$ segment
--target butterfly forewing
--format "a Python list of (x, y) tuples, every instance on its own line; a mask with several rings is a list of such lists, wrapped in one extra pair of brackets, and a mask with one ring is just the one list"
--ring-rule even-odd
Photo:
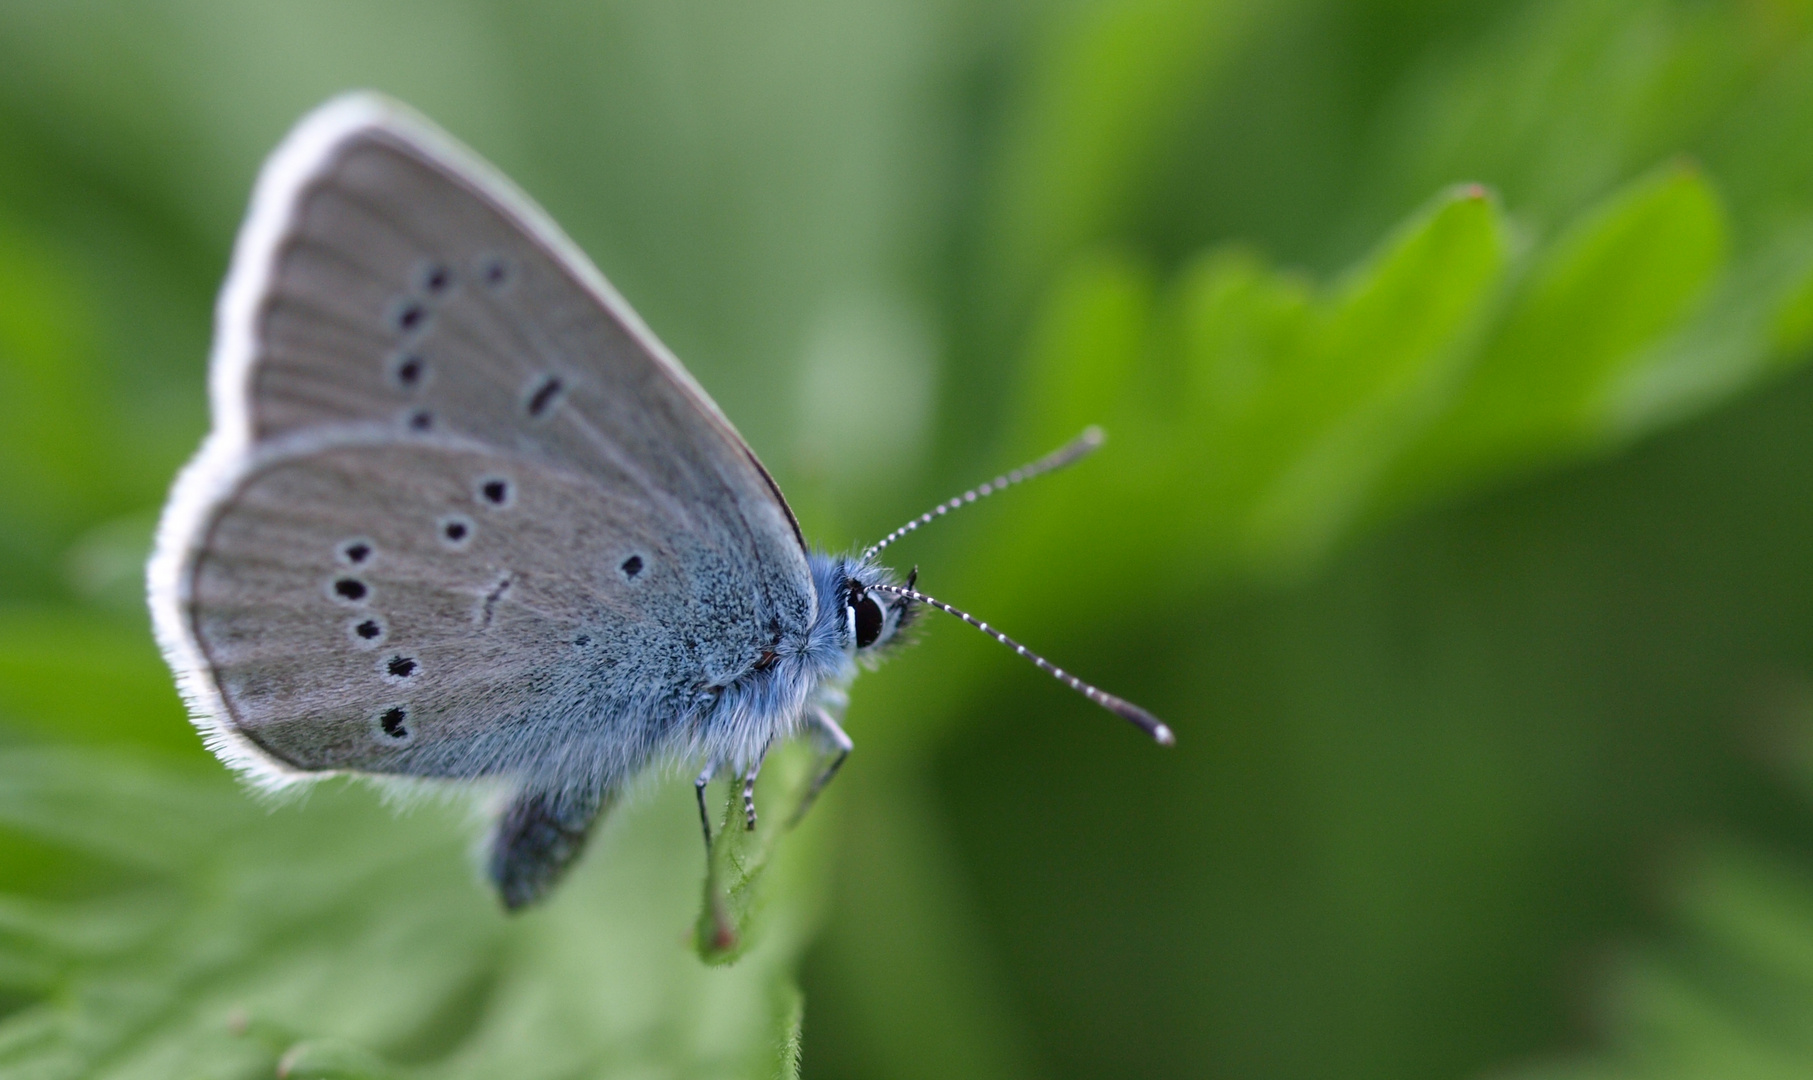
[[(488, 171), (398, 118), (349, 130), (294, 190), (293, 209), (268, 260), (261, 309), (253, 313), (256, 357), (248, 382), (252, 436), (260, 440), (346, 420), (387, 420), (409, 431), (452, 431), (608, 474), (677, 505), (713, 507), (723, 518), (749, 517), (747, 542), (799, 583), (805, 580), (803, 552), (790, 513), (747, 447), (626, 309), (619, 310), (594, 270), (567, 257), (572, 250), (530, 204), (485, 182)], [(793, 550), (762, 551), (789, 532)]]

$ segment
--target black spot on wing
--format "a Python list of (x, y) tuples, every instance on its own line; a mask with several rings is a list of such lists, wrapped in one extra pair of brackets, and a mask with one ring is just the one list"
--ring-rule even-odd
[(542, 376), (531, 385), (526, 397), (525, 408), (530, 418), (539, 419), (548, 414), (557, 403), (564, 390), (564, 383), (559, 377), (551, 374)]
[(375, 616), (355, 620), (348, 625), (347, 631), (350, 639), (355, 647), (363, 649), (373, 648), (382, 643), (387, 633), (383, 621)]
[(399, 705), (389, 707), (380, 712), (377, 718), (377, 726), (382, 735), (392, 742), (401, 743), (410, 740), (413, 733), (407, 725), (408, 709), (404, 706)]
[(506, 257), (498, 254), (488, 254), (479, 258), (474, 266), (478, 278), (490, 290), (500, 292), (512, 283), (516, 275), (516, 268), (513, 262)]
[(403, 297), (393, 302), (390, 308), (387, 321), (392, 330), (401, 335), (414, 335), (426, 329), (432, 313), (426, 303), (414, 297)]
[(474, 535), (475, 528), (471, 519), (463, 515), (450, 515), (440, 519), (436, 527), (437, 535), (443, 546), (459, 551), (469, 545)]
[(428, 373), (428, 362), (419, 352), (409, 351), (395, 356), (390, 363), (390, 378), (397, 387), (405, 392), (412, 392), (419, 389), (425, 384)]
[(482, 478), (477, 485), (478, 498), (485, 503), (499, 508), (510, 506), (514, 499), (514, 485), (505, 477), (491, 476)]
[(417, 270), (415, 284), (418, 291), (430, 297), (439, 297), (449, 292), (454, 284), (454, 273), (448, 265), (437, 260), (431, 260), (422, 264)]

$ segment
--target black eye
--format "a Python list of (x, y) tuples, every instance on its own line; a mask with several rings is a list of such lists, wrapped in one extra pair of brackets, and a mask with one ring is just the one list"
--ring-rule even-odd
[(857, 648), (866, 648), (874, 644), (881, 632), (884, 620), (882, 609), (873, 598), (865, 595), (854, 604), (856, 637)]

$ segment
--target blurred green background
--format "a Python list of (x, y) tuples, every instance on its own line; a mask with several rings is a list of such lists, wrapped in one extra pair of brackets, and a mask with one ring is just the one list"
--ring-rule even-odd
[[(0, 1077), (696, 1077), (1740, 1078), (1813, 1076), (1813, 371), (1813, 5), (1803, 0), (1269, 0), (856, 0), (119, 4), (0, 2)], [(867, 542), (931, 502), (1101, 422), (1111, 441), (1087, 464), (939, 523), (891, 553), (928, 587), (1169, 720), (1180, 745), (1164, 752), (949, 619), (853, 693), (855, 756), (805, 828), (779, 840), (747, 898), (747, 951), (731, 966), (704, 965), (690, 942), (702, 876), (686, 784), (651, 781), (547, 909), (506, 921), (481, 887), (469, 852), (479, 826), (459, 802), (395, 812), (355, 785), (271, 809), (243, 794), (189, 731), (141, 609), (142, 563), (166, 484), (203, 434), (210, 308), (257, 165), (293, 121), (328, 95), (362, 85), (402, 96), (488, 156), (546, 205), (700, 378), (777, 475), (820, 545)]]

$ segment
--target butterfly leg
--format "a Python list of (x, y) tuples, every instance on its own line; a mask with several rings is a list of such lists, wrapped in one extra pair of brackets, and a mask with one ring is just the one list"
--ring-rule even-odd
[(578, 859), (593, 826), (614, 799), (614, 793), (601, 789), (582, 794), (530, 791), (518, 793), (497, 819), (491, 838), (487, 870), (505, 908), (516, 912), (542, 899)]
[(708, 860), (710, 856), (712, 841), (712, 832), (707, 801), (707, 787), (715, 775), (718, 766), (717, 762), (713, 761), (707, 764), (695, 780), (695, 789), (698, 808)]
[(754, 831), (757, 823), (757, 815), (754, 799), (754, 790), (766, 753), (765, 747), (763, 753), (747, 771), (744, 778), (743, 795), (747, 830)]
[(812, 721), (816, 734), (832, 746), (834, 755), (827, 766), (815, 779), (789, 821), (789, 827), (796, 825), (802, 820), (820, 793), (833, 779), (853, 749), (853, 742), (827, 710), (815, 705), (812, 710)]

